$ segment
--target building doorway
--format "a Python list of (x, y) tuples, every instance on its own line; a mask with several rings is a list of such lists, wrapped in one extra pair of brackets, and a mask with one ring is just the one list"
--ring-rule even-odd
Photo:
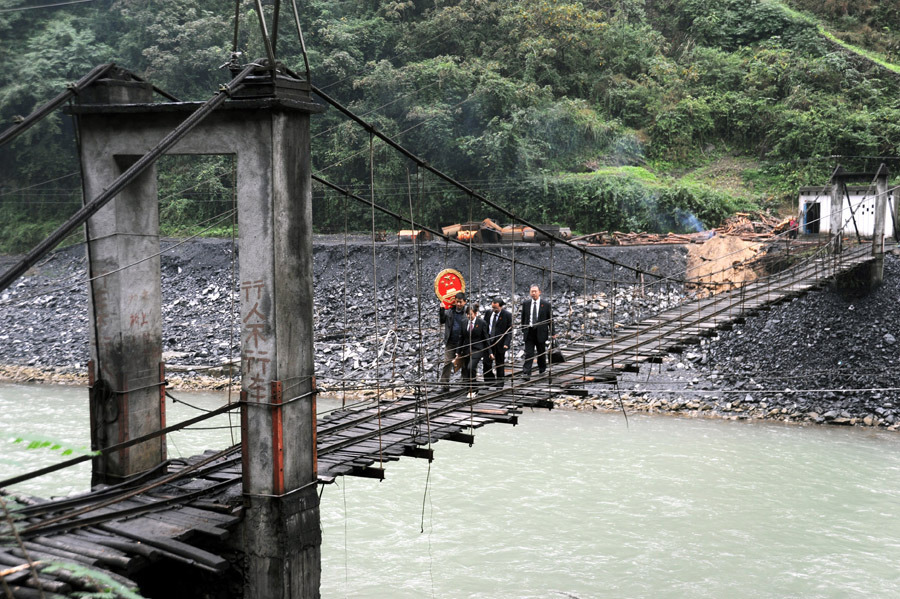
[(820, 202), (811, 202), (804, 205), (803, 224), (803, 232), (806, 234), (818, 234), (820, 231)]

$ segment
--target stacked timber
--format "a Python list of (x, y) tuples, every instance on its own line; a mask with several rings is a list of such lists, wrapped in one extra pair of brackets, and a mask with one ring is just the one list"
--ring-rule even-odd
[(416, 229), (418, 230), (402, 230), (397, 233), (398, 237), (401, 242), (426, 241), (430, 241), (434, 238), (429, 230)]

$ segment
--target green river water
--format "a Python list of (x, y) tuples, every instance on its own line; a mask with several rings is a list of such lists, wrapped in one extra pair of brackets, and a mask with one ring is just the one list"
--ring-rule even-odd
[[(836, 598), (900, 597), (900, 434), (873, 430), (631, 415), (627, 425), (621, 414), (534, 411), (522, 415), (519, 426), (493, 425), (477, 430), (474, 447), (444, 441), (436, 444), (433, 464), (409, 458), (387, 465), (385, 481), (349, 478), (323, 488), (321, 509), (323, 536), (322, 596), (372, 598)], [(71, 448), (88, 445), (87, 390), (80, 388), (4, 385), (0, 387), (0, 428), (6, 438), (23, 435), (56, 440)], [(17, 486), (19, 492), (50, 496), (87, 488), (89, 464)], [(172, 457), (226, 446), (232, 441), (228, 428), (170, 434), (169, 453)], [(5, 476), (64, 459), (56, 452), (25, 449), (4, 439), (0, 462)], [(210, 409), (226, 401), (224, 393), (175, 393), (192, 404)], [(198, 414), (180, 403), (166, 407), (170, 424)], [(201, 426), (228, 426), (227, 415)], [(320, 412), (333, 404), (320, 400)]]

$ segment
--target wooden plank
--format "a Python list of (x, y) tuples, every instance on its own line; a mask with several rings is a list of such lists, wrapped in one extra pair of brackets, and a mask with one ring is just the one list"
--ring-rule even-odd
[(9, 585), (10, 591), (15, 599), (66, 599), (66, 595), (48, 592), (42, 592), (33, 588), (14, 585)]
[(96, 559), (99, 564), (128, 571), (135, 559), (118, 550), (89, 543), (78, 538), (73, 535), (60, 535), (55, 537), (38, 536), (33, 540), (43, 546), (51, 547), (74, 553), (78, 553)]
[(83, 538), (88, 541), (92, 541), (99, 545), (111, 548), (152, 561), (156, 561), (161, 557), (161, 553), (155, 548), (130, 541), (118, 536), (106, 535), (102, 535), (94, 529), (78, 530), (73, 531), (68, 535)]
[(160, 551), (162, 555), (171, 559), (194, 566), (220, 573), (226, 570), (228, 566), (228, 561), (219, 556), (174, 539), (157, 536), (144, 535), (121, 528), (121, 524), (117, 527), (102, 524), (99, 528), (154, 547)]

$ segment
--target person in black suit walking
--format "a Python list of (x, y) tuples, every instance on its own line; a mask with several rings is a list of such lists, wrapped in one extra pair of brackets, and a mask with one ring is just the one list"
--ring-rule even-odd
[(524, 343), (525, 349), (523, 369), (524, 380), (528, 380), (531, 375), (534, 356), (536, 349), (539, 373), (543, 373), (546, 369), (547, 357), (546, 347), (548, 338), (553, 337), (551, 314), (551, 305), (549, 301), (541, 298), (541, 292), (538, 285), (530, 285), (530, 298), (523, 303), (521, 324), (524, 330)]
[(463, 368), (463, 379), (469, 387), (468, 397), (474, 397), (474, 387), (477, 377), (477, 368), (483, 357), (488, 346), (488, 339), (487, 324), (478, 314), (478, 309), (476, 304), (475, 306), (469, 306), (466, 310), (467, 323), (466, 328), (463, 332), (463, 345), (459, 348), (460, 354), (466, 356), (466, 362)]
[(485, 354), (483, 370), (483, 377), (486, 384), (492, 383), (502, 388), (504, 381), (505, 355), (511, 344), (512, 328), (512, 317), (509, 311), (504, 308), (505, 302), (498, 297), (493, 299), (490, 312), (486, 317), (489, 345)]

